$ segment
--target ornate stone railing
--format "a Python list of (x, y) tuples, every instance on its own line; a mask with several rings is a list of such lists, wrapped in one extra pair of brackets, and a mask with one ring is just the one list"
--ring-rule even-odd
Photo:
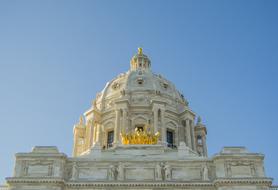
[(278, 190), (278, 186), (272, 186), (271, 188), (270, 186), (270, 190)]
[(8, 190), (8, 186), (6, 186), (0, 185), (0, 190)]

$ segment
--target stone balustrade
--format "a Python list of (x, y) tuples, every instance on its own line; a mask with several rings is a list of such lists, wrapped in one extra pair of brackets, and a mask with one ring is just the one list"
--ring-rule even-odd
[(0, 186), (0, 190), (8, 190), (8, 186)]

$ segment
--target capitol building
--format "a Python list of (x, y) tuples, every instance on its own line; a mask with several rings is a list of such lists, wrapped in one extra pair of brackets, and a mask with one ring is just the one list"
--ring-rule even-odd
[(138, 48), (138, 52), (131, 58), (129, 70), (108, 82), (102, 91), (96, 95), (95, 99), (73, 128), (73, 151), (72, 156), (68, 156), (52, 146), (35, 146), (30, 153), (17, 153), (15, 163), (13, 175), (6, 178), (6, 186), (0, 187), (0, 189), (11, 190), (80, 190), (137, 189), (152, 190), (167, 189), (176, 190), (180, 189), (195, 190), (275, 190), (272, 186), (272, 178), (266, 177), (264, 169), (264, 154), (250, 152), (244, 147), (225, 147), (212, 157), (208, 157), (207, 144), (207, 128), (202, 122), (201, 117), (191, 110), (188, 102), (171, 81), (158, 74), (154, 74), (151, 69), (151, 61), (143, 52), (142, 48)]

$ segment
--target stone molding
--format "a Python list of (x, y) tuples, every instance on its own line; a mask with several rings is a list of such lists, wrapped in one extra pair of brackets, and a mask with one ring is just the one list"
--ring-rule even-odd
[(104, 183), (100, 182), (88, 183), (81, 182), (73, 183), (75, 182), (71, 183), (66, 183), (65, 185), (68, 187), (80, 188), (85, 187), (83, 188), (94, 187), (144, 187), (148, 188), (161, 187), (201, 187), (207, 189), (213, 189), (213, 184), (204, 182), (190, 182), (186, 183), (176, 182), (122, 182), (114, 183), (116, 182)]
[(272, 178), (218, 178), (213, 181), (214, 186), (218, 187), (221, 186), (225, 186), (242, 185), (259, 185), (266, 186), (270, 187), (272, 184)]
[(197, 181), (191, 182), (136, 182), (130, 181), (132, 182), (108, 182), (98, 181), (94, 182), (86, 181), (75, 181), (67, 182), (61, 178), (18, 178), (15, 177), (11, 178), (6, 178), (8, 184), (11, 185), (29, 183), (46, 185), (44, 184), (56, 185), (60, 185), (65, 186), (71, 188), (77, 188), (100, 187), (144, 187), (148, 188), (161, 187), (197, 187), (207, 189), (213, 189), (220, 186), (246, 185), (255, 185), (271, 187), (272, 183), (272, 178), (237, 178), (233, 179), (229, 178), (220, 178), (216, 179), (212, 182)]
[(64, 179), (62, 178), (49, 177), (45, 177), (37, 178), (39, 177), (34, 178), (28, 177), (8, 177), (7, 179), (6, 177), (7, 184), (11, 185), (18, 184), (22, 184), (26, 183), (31, 184), (29, 183), (38, 184), (45, 184), (60, 185), (64, 185), (65, 183)]

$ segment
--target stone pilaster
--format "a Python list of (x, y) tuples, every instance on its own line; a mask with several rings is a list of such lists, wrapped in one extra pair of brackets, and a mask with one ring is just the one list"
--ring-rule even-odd
[(118, 144), (119, 142), (119, 137), (120, 125), (119, 127), (120, 123), (120, 110), (118, 109), (116, 110), (115, 111), (115, 120), (114, 135), (114, 144)]
[(97, 121), (96, 123), (96, 139), (95, 144), (100, 144), (101, 132), (101, 128), (99, 123)]
[(194, 125), (192, 120), (191, 119), (190, 126), (191, 134), (192, 146), (192, 150), (196, 150), (195, 136)]
[(154, 122), (153, 126), (154, 125), (153, 131), (154, 129), (154, 133), (158, 132), (158, 110), (155, 106), (153, 109), (153, 113), (154, 119), (153, 117)]
[(121, 133), (124, 133), (128, 131), (128, 126), (129, 128), (128, 124), (127, 111), (127, 109), (123, 109), (123, 118), (122, 122)]
[(192, 148), (192, 144), (191, 141), (192, 143), (191, 136), (191, 130), (190, 123), (189, 119), (186, 119), (186, 138), (187, 142), (186, 142), (188, 147)]
[(204, 156), (208, 157), (207, 156), (207, 149), (206, 140), (206, 136), (204, 135), (202, 136), (203, 150)]
[(161, 140), (163, 144), (166, 144), (166, 133), (165, 118), (165, 110), (163, 109), (161, 109), (161, 130), (162, 128), (161, 133)]

